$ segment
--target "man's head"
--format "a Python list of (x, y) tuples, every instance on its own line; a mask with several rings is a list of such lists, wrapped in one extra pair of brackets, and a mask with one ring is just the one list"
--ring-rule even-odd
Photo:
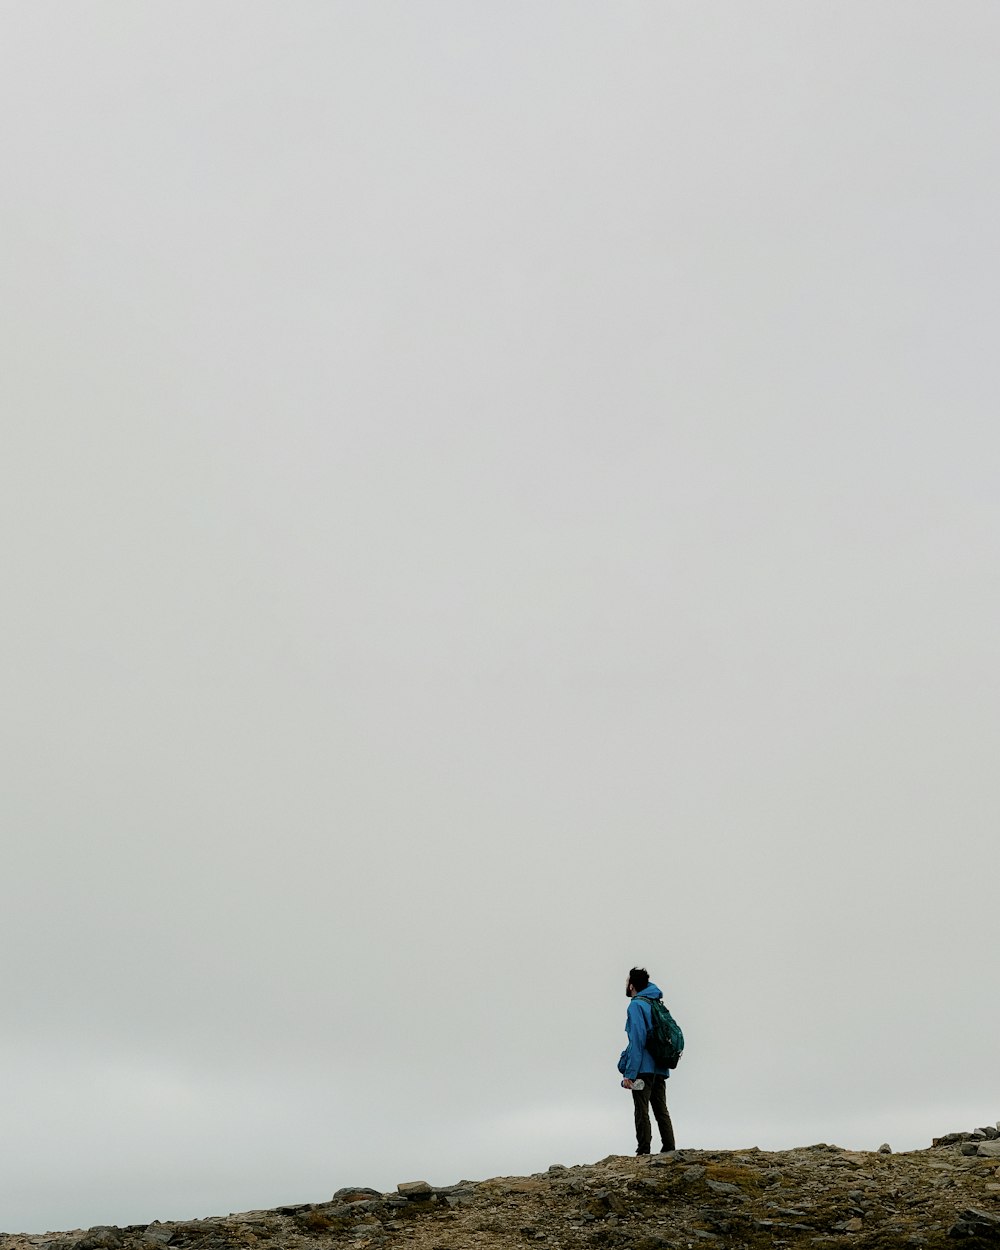
[(631, 998), (649, 986), (649, 975), (646, 969), (633, 967), (629, 972), (627, 980), (626, 991), (627, 997)]

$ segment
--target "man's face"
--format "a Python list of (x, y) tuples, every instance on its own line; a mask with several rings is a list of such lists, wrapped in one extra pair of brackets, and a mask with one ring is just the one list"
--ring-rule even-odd
[(626, 997), (631, 998), (635, 995), (635, 991), (630, 979), (627, 979), (626, 984)]

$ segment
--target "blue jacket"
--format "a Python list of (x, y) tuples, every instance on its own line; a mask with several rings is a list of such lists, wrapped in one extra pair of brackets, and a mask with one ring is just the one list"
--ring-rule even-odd
[(629, 1041), (618, 1062), (618, 1069), (626, 1079), (636, 1080), (640, 1072), (670, 1077), (669, 1069), (657, 1066), (645, 1045), (651, 1022), (651, 1008), (647, 1005), (643, 1005), (643, 1001), (662, 999), (662, 993), (654, 983), (650, 982), (648, 986), (633, 997), (629, 1004), (625, 1027)]

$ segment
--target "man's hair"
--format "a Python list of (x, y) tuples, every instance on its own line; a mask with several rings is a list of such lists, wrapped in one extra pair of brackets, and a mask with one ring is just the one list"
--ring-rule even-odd
[(629, 980), (635, 989), (639, 991), (647, 988), (650, 979), (648, 972), (645, 968), (632, 968), (629, 973)]

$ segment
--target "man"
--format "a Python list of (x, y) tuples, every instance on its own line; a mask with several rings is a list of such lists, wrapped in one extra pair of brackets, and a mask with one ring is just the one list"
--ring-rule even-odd
[[(632, 1092), (638, 1155), (650, 1155), (651, 1129), (649, 1112), (651, 1107), (660, 1133), (662, 1152), (675, 1149), (674, 1133), (665, 1098), (665, 1082), (670, 1074), (669, 1069), (658, 1067), (646, 1047), (646, 1042), (651, 1026), (651, 1001), (663, 998), (660, 989), (651, 981), (645, 968), (632, 968), (627, 976), (626, 994), (630, 1000), (626, 1021), (627, 1045), (618, 1062), (618, 1068), (624, 1078), (621, 1084)], [(638, 1080), (642, 1080), (642, 1089), (634, 1088)]]

